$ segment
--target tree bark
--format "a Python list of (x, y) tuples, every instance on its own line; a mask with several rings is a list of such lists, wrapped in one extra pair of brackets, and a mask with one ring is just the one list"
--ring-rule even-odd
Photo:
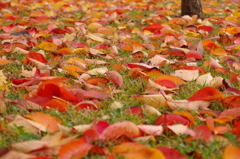
[(181, 3), (181, 15), (184, 16), (182, 15), (187, 15), (191, 16), (194, 15), (198, 15), (198, 17), (201, 17), (202, 13), (202, 7), (201, 0), (182, 0)]

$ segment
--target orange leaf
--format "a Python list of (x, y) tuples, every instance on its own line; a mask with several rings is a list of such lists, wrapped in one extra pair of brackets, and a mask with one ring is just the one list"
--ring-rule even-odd
[(129, 137), (138, 137), (142, 134), (141, 133), (138, 127), (133, 123), (129, 121), (122, 121), (124, 122), (119, 122), (109, 126), (102, 132), (101, 137), (103, 139), (111, 139), (120, 137), (124, 135), (124, 136)]
[(57, 120), (47, 114), (39, 112), (35, 112), (33, 113), (25, 116), (40, 124), (46, 127), (50, 133), (51, 133), (55, 132), (59, 130), (57, 121), (55, 121)]
[(136, 41), (135, 40), (132, 44), (133, 50), (134, 50), (137, 51), (135, 50), (139, 51), (144, 49), (144, 48), (140, 42)]
[(185, 84), (185, 82), (181, 79), (178, 77), (170, 75), (163, 75), (159, 76), (153, 81), (157, 83), (157, 81), (167, 80), (171, 81), (177, 85)]
[(123, 143), (114, 147), (112, 150), (112, 153), (116, 153), (121, 154), (129, 152), (138, 150), (146, 147), (146, 146), (139, 143), (131, 142), (125, 142), (127, 143)]
[(125, 155), (125, 157), (133, 159), (133, 158), (144, 159), (165, 159), (164, 154), (163, 156), (162, 152), (155, 148), (150, 148), (146, 147), (135, 151), (133, 151), (123, 154), (124, 157)]
[(62, 69), (67, 71), (70, 75), (72, 75), (76, 77), (79, 77), (80, 75), (79, 76), (78, 72), (83, 73), (85, 72), (83, 69), (77, 66), (71, 65), (67, 65), (62, 68)]
[(222, 159), (239, 159), (240, 153), (240, 148), (233, 146), (229, 146), (225, 148)]
[(68, 48), (63, 48), (59, 50), (57, 50), (57, 53), (59, 53), (63, 55), (68, 55), (72, 54), (71, 50)]
[(215, 127), (214, 125), (214, 121), (212, 117), (207, 117), (206, 120), (206, 124), (211, 131), (213, 131)]
[(103, 77), (95, 77), (91, 78), (85, 81), (89, 84), (96, 85), (103, 84), (103, 85), (108, 83), (109, 81), (109, 80)]
[(47, 51), (56, 51), (57, 49), (57, 45), (53, 43), (49, 42), (43, 42), (37, 46), (39, 47), (39, 48), (44, 50)]
[(216, 89), (212, 87), (208, 87), (204, 88), (196, 92), (192, 97), (188, 98), (189, 101), (201, 100), (208, 101), (218, 99), (223, 99), (224, 97), (222, 93)]
[(61, 112), (66, 111), (68, 107), (68, 103), (62, 101), (57, 99), (53, 99), (43, 105), (44, 107), (49, 108), (54, 108)]
[(155, 78), (163, 74), (161, 73), (163, 72), (159, 71), (161, 70), (155, 67), (147, 70), (142, 71), (145, 73), (149, 76), (153, 78)]
[(240, 97), (238, 96), (230, 96), (228, 97), (227, 97), (222, 100), (222, 104), (230, 108), (233, 108), (240, 107), (239, 102), (240, 104)]
[(10, 63), (14, 63), (10, 61), (5, 59), (0, 59), (0, 65), (5, 65)]
[(211, 52), (212, 55), (218, 56), (222, 56), (227, 55), (226, 51), (222, 48), (217, 48), (212, 51)]
[(81, 139), (74, 140), (62, 146), (61, 147), (59, 151), (59, 154), (58, 159), (75, 159), (79, 158), (78, 159), (83, 157), (87, 155), (89, 151), (92, 147), (93, 145), (89, 143), (88, 144), (85, 138), (79, 138)]
[(114, 70), (119, 71), (126, 71), (127, 70), (125, 66), (121, 64), (117, 65), (111, 65)]
[(220, 45), (219, 45), (214, 42), (210, 40), (205, 40), (207, 41), (202, 41), (202, 42), (204, 49), (209, 50), (207, 51), (211, 51), (215, 49), (220, 47)]

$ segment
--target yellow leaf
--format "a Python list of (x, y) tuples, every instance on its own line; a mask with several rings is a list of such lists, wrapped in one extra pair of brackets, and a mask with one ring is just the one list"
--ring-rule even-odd
[(103, 26), (99, 23), (95, 22), (92, 23), (90, 23), (87, 27), (87, 29), (93, 31), (98, 28)]
[(240, 45), (239, 45), (235, 47), (236, 50), (240, 50)]
[(4, 75), (1, 69), (0, 72), (0, 90), (4, 90), (9, 91), (7, 84), (7, 80), (5, 79), (7, 79)]
[(230, 17), (226, 17), (225, 20), (228, 20), (238, 22), (238, 20), (236, 18), (232, 17), (228, 16)]
[(47, 42), (43, 42), (37, 46), (40, 47), (38, 48), (48, 51), (56, 51), (57, 49), (57, 45), (53, 44), (55, 43)]
[(187, 36), (196, 37), (201, 37), (201, 34), (193, 32), (187, 31), (186, 34)]
[(93, 40), (96, 41), (100, 42), (104, 42), (106, 40), (96, 35), (89, 33), (88, 32), (88, 37)]

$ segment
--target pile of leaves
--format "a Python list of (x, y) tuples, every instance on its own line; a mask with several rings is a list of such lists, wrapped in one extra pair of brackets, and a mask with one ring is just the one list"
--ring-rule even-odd
[(62, 159), (85, 158), (130, 158), (153, 159), (216, 158), (233, 159), (240, 156), (240, 62), (240, 7), (237, 0), (202, 1), (204, 17), (191, 16), (180, 16), (180, 0), (171, 0), (167, 1), (157, 0), (116, 0), (112, 1), (78, 0), (20, 0), (6, 1), (0, 2), (0, 135), (0, 153), (1, 159), (19, 158), (24, 159), (48, 159), (57, 158)]

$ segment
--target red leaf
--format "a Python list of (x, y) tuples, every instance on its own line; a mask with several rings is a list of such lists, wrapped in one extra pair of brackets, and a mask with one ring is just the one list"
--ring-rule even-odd
[(192, 126), (192, 124), (190, 120), (185, 117), (182, 116), (177, 114), (164, 114), (155, 121), (155, 125), (162, 125), (160, 124), (166, 125), (164, 124), (169, 125), (173, 125), (179, 123), (180, 123), (187, 126)]
[(150, 69), (155, 68), (155, 66), (151, 66), (143, 63), (129, 63), (126, 65), (130, 68), (137, 68)]
[(202, 60), (204, 58), (202, 54), (200, 52), (196, 51), (190, 50), (186, 55), (187, 58), (191, 58), (192, 57), (196, 59)]
[(105, 74), (109, 77), (109, 81), (110, 80), (116, 84), (121, 88), (123, 87), (123, 79), (121, 75), (116, 71), (107, 71)]
[(161, 31), (162, 28), (165, 28), (159, 24), (153, 24), (149, 26), (148, 26), (142, 29), (144, 30), (148, 30), (152, 32)]
[(203, 30), (209, 32), (207, 33), (211, 33), (213, 30), (214, 29), (210, 26), (200, 26), (199, 25), (198, 30)]
[(67, 101), (72, 102), (78, 102), (79, 100), (68, 91), (64, 88), (59, 86), (56, 84), (45, 82), (46, 83), (42, 83), (38, 88), (37, 92), (37, 96), (45, 97), (49, 98), (53, 98), (55, 96)]
[(236, 118), (240, 116), (240, 107), (235, 108), (229, 109), (228, 109), (224, 111), (220, 114), (219, 118), (226, 117), (231, 117)]
[(87, 130), (83, 133), (81, 137), (85, 138), (88, 142), (92, 142), (98, 139), (99, 138), (99, 134), (94, 130), (93, 129), (89, 129)]
[(160, 146), (155, 148), (159, 150), (162, 152), (166, 159), (184, 159), (187, 157), (184, 155), (180, 154), (177, 150), (173, 148), (163, 147)]
[(212, 87), (207, 87), (205, 88), (204, 88), (196, 92), (192, 97), (188, 98), (189, 101), (193, 101), (200, 100), (208, 101), (218, 99), (223, 99), (224, 97), (222, 93), (216, 89)]
[(100, 134), (110, 125), (106, 122), (104, 121), (100, 121), (96, 123), (96, 131)]
[(143, 118), (144, 117), (143, 110), (141, 106), (135, 106), (131, 107), (126, 111), (130, 114), (137, 115), (139, 117)]
[(205, 125), (202, 125), (198, 126), (198, 127), (194, 129), (195, 134), (194, 138), (197, 138), (195, 139), (201, 138), (205, 140), (206, 142), (209, 141), (211, 134), (211, 130)]
[(83, 95), (84, 98), (97, 99), (109, 99), (110, 98), (110, 94), (105, 93), (91, 90), (92, 91), (86, 91)]
[(161, 80), (159, 81), (155, 81), (155, 83), (160, 84), (158, 85), (165, 86), (167, 88), (176, 88), (177, 86), (175, 83), (169, 80)]
[(183, 66), (183, 69), (190, 70), (199, 70), (200, 73), (204, 73), (205, 71), (202, 67), (194, 66)]
[(78, 111), (78, 109), (82, 109), (97, 110), (98, 108), (98, 107), (94, 102), (90, 101), (82, 101), (75, 106)]
[(46, 64), (48, 63), (47, 59), (41, 54), (36, 52), (31, 51), (27, 54), (29, 55), (26, 57), (27, 62), (31, 62), (27, 59), (30, 58), (31, 58), (40, 62)]
[(51, 30), (51, 33), (60, 34), (65, 34), (66, 31), (63, 29), (59, 28), (55, 28)]

